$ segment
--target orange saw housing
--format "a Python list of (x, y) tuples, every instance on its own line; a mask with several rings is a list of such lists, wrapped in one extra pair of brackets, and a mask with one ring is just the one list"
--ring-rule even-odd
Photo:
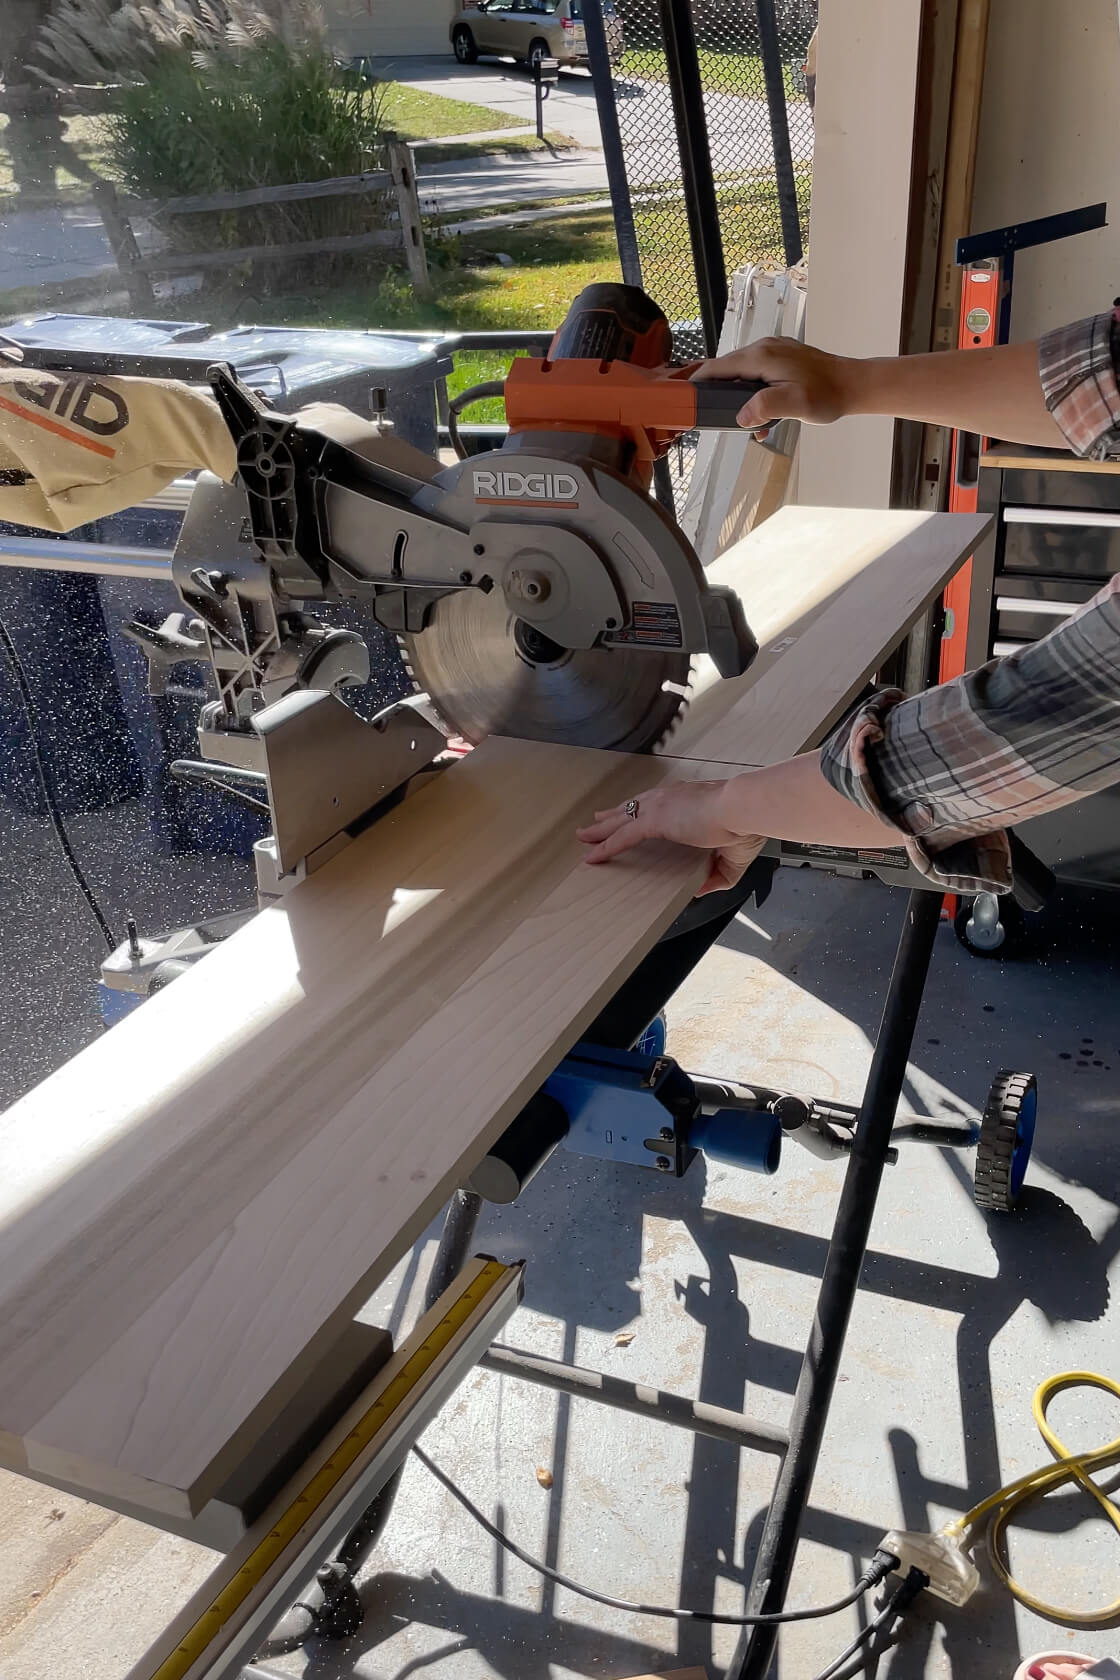
[(505, 381), (506, 416), (512, 434), (542, 432), (586, 433), (630, 445), (629, 473), (645, 490), (649, 488), (654, 463), (681, 435), (699, 427), (734, 427), (741, 408), (760, 386), (729, 381), (690, 382), (691, 367), (669, 367), (673, 334), (664, 314), (642, 289), (613, 282), (588, 286), (574, 302), (543, 359), (516, 358)]

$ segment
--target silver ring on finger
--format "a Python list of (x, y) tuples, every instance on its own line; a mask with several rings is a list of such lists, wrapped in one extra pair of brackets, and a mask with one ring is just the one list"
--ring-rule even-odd
[(636, 820), (639, 814), (639, 799), (633, 798), (626, 802), (624, 809), (625, 813), (628, 818)]

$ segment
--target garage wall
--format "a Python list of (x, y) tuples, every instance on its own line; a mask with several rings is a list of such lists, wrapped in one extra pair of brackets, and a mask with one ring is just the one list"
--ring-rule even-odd
[[(820, 0), (813, 184), (810, 217), (806, 341), (837, 353), (859, 356), (895, 355), (900, 349), (922, 0)], [(890, 499), (895, 422), (881, 417), (854, 417), (827, 427), (803, 426), (799, 446), (798, 500), (803, 504), (886, 507)]]
[(1108, 200), (1111, 227), (1016, 257), (1012, 333), (1015, 339), (1033, 338), (1048, 327), (1106, 309), (1120, 292), (1120, 32), (1116, 0), (992, 0), (972, 221), (973, 232)]
[(340, 57), (378, 56), (401, 57), (436, 55), (450, 56), (449, 28), (453, 10), (453, 0), (321, 0), (333, 49)]

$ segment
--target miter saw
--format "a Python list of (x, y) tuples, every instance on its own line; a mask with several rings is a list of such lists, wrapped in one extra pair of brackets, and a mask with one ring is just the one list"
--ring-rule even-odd
[[(335, 409), (293, 418), (272, 411), (225, 366), (211, 370), (212, 387), (237, 448), (238, 483), (232, 487), (205, 473), (195, 489), (174, 557), (174, 580), (187, 609), (157, 628), (130, 627), (148, 655), (157, 688), (176, 661), (209, 658), (220, 697), (204, 709), (199, 732), (204, 758), (256, 776), (265, 784), (274, 819), (278, 880), (323, 843), (323, 820), (337, 833), (445, 748), (448, 733), (473, 744), (494, 733), (572, 745), (642, 752), (664, 737), (685, 702), (692, 656), (707, 653), (725, 678), (744, 673), (758, 649), (734, 593), (708, 584), (690, 543), (649, 493), (655, 459), (695, 427), (730, 426), (755, 387), (731, 382), (695, 383), (668, 363), (672, 334), (663, 312), (638, 288), (602, 283), (582, 292), (543, 359), (515, 359), (504, 387), (509, 435), (501, 447), (445, 467), (375, 426)], [(313, 606), (340, 599), (355, 600), (399, 640), (410, 675), (431, 709), (405, 703), (365, 724), (338, 696), (369, 679), (368, 649), (359, 634), (318, 623)]]

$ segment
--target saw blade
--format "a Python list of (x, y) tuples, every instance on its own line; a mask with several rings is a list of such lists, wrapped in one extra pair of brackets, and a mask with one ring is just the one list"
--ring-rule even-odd
[(500, 591), (463, 590), (439, 599), (423, 632), (402, 638), (413, 677), (451, 729), (476, 745), (490, 733), (562, 744), (635, 752), (656, 744), (670, 729), (684, 701), (691, 663), (686, 653), (617, 647), (562, 650), (511, 614)]

